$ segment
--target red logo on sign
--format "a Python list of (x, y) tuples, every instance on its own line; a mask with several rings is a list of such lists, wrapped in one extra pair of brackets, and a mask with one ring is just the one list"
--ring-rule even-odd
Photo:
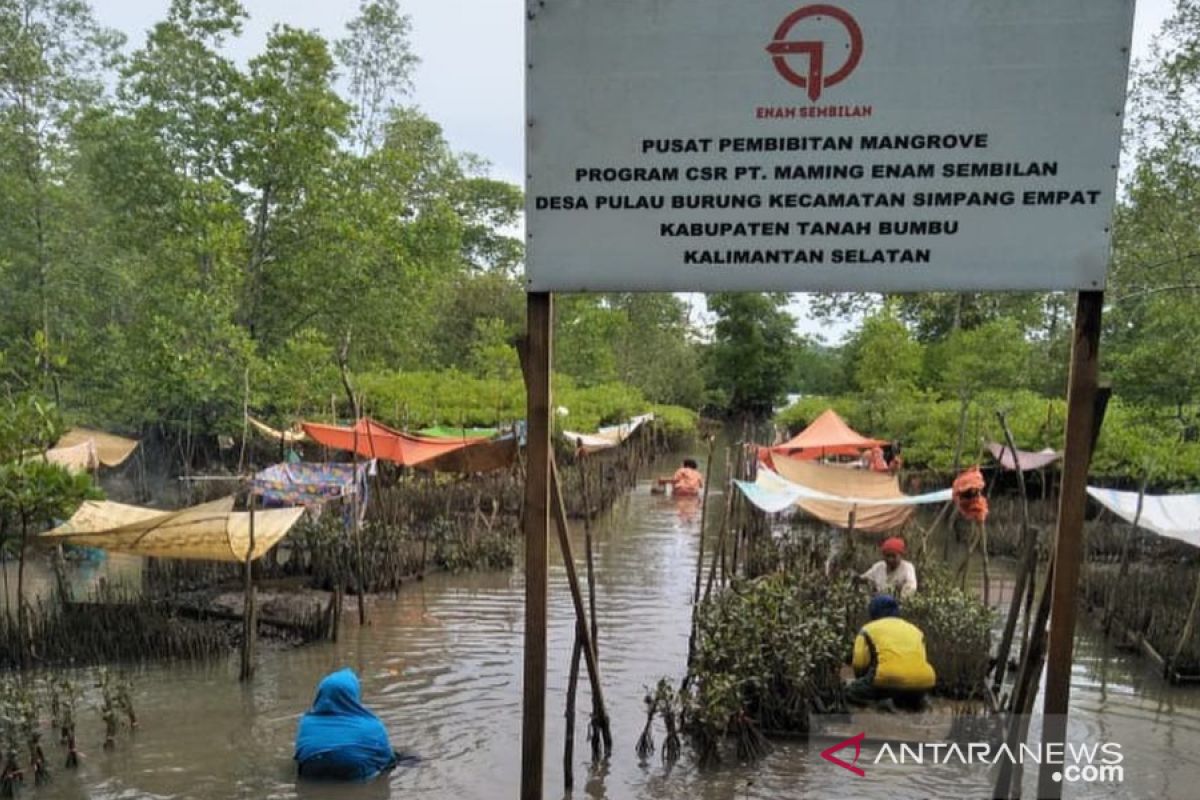
[[(856, 765), (861, 753), (861, 746), (866, 734), (862, 732), (830, 747), (820, 753), (822, 758), (861, 777), (865, 777), (865, 771)], [(855, 753), (852, 762), (848, 763), (836, 757), (833, 753), (851, 745), (855, 747)]]
[[(781, 76), (793, 84), (806, 89), (809, 97), (814, 102), (819, 99), (823, 88), (833, 86), (848, 77), (858, 65), (863, 52), (863, 38), (861, 30), (855, 19), (842, 9), (828, 5), (810, 5), (798, 9), (783, 20), (775, 32), (773, 41), (765, 49), (772, 54), (774, 66)], [(837, 70), (830, 73), (826, 73), (826, 41), (789, 38), (796, 26), (803, 21), (812, 18), (818, 21), (825, 17), (833, 19), (844, 27), (849, 36), (848, 55), (845, 61)], [(794, 70), (789, 62), (789, 57), (807, 56), (807, 69), (803, 74)]]

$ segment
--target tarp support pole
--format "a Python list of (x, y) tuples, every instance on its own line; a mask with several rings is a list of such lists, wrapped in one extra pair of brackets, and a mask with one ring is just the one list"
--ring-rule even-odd
[(524, 511), (525, 557), (525, 609), (521, 791), (521, 800), (538, 800), (542, 799), (545, 725), (547, 594), (547, 544), (550, 521), (550, 476), (552, 305), (551, 293), (527, 293), (527, 334), (525, 344), (525, 376), (527, 392), (527, 464)]
[(244, 564), (244, 625), (239, 680), (248, 681), (253, 677), (255, 666), (255, 643), (257, 631), (255, 600), (255, 588), (253, 580), (253, 559), (255, 544), (255, 492), (253, 482), (251, 482), (248, 494), (249, 524), (249, 535), (248, 548)]
[[(1099, 345), (1104, 295), (1102, 291), (1082, 291), (1078, 293), (1073, 335), (1067, 401), (1066, 437), (1059, 501), (1058, 526), (1055, 548), (1053, 590), (1047, 658), (1047, 671), (1043, 714), (1043, 753), (1051, 743), (1065, 743), (1081, 559), (1083, 554), (1082, 539), (1088, 472), (1095, 435), (1096, 401), (1098, 383)], [(1043, 764), (1039, 770), (1038, 797), (1060, 799), (1062, 782), (1053, 780), (1055, 765)]]

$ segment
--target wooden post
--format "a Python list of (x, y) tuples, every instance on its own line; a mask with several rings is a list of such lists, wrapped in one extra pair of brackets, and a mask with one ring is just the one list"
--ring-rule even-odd
[(255, 667), (254, 660), (255, 643), (257, 630), (255, 608), (255, 589), (252, 570), (255, 544), (255, 495), (252, 483), (248, 495), (249, 517), (249, 540), (244, 567), (244, 627), (239, 680), (248, 682), (253, 676)]
[[(1088, 467), (1094, 435), (1095, 401), (1098, 385), (1099, 344), (1103, 301), (1103, 291), (1081, 291), (1078, 296), (1074, 327), (1067, 405), (1066, 436), (1054, 561), (1055, 565), (1047, 663), (1046, 687), (1043, 708), (1043, 753), (1051, 743), (1065, 743), (1077, 605)], [(1053, 781), (1054, 765), (1043, 764), (1039, 770), (1038, 797), (1061, 798), (1061, 782)]]
[(523, 686), (521, 800), (541, 800), (542, 794), (545, 727), (547, 592), (547, 546), (550, 506), (550, 474), (552, 306), (552, 295), (548, 293), (528, 293), (527, 298), (526, 374), (527, 396), (527, 466), (524, 507), (525, 560), (525, 618)]

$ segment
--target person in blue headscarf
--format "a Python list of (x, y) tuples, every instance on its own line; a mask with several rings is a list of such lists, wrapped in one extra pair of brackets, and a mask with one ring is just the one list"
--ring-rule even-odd
[(294, 758), (298, 763), (300, 777), (351, 780), (368, 779), (395, 765), (396, 757), (384, 725), (378, 717), (362, 705), (359, 679), (351, 669), (344, 668), (325, 677), (318, 686), (312, 708), (301, 717), (297, 733)]

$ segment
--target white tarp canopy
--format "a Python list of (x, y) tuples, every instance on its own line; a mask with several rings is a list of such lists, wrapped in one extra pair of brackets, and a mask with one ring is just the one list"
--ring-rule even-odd
[(1137, 526), (1162, 536), (1178, 540), (1200, 548), (1200, 494), (1163, 495), (1159, 496), (1144, 495), (1140, 517), (1137, 512), (1139, 493), (1118, 491), (1088, 486), (1088, 494), (1114, 513), (1132, 524), (1137, 517)]
[(789, 509), (800, 501), (811, 500), (833, 502), (849, 506), (909, 506), (949, 502), (953, 491), (949, 489), (919, 495), (882, 498), (855, 497), (835, 495), (820, 491), (789, 481), (760, 463), (755, 482), (735, 481), (738, 487), (751, 502), (763, 511), (774, 513)]
[(654, 420), (654, 413), (648, 413), (643, 415), (636, 416), (620, 424), (602, 427), (594, 434), (587, 434), (571, 431), (563, 431), (562, 435), (573, 445), (579, 445), (589, 452), (606, 449), (617, 446), (623, 442), (643, 424)]

